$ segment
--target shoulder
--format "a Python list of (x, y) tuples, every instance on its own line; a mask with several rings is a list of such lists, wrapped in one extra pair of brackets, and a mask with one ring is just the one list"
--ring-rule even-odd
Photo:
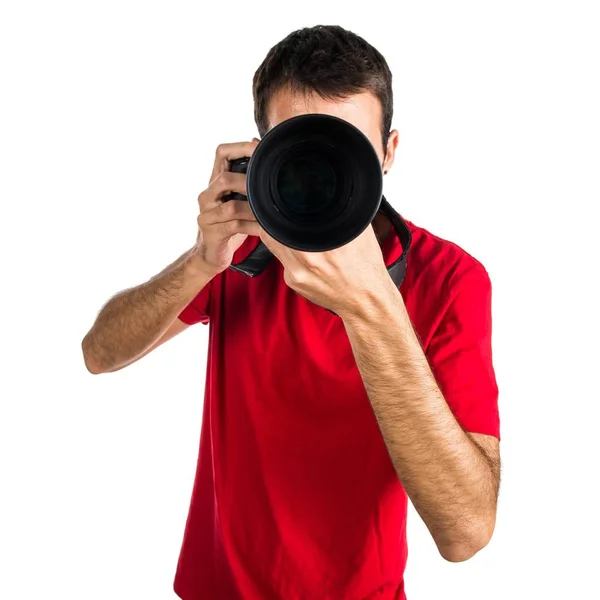
[(445, 238), (403, 217), (411, 233), (411, 244), (408, 254), (406, 276), (400, 289), (413, 324), (425, 349), (444, 318), (461, 320), (473, 318), (491, 303), (491, 284), (489, 275), (482, 262), (456, 241)]
[(442, 237), (404, 218), (411, 232), (412, 239), (408, 257), (407, 277), (410, 270), (412, 283), (420, 283), (427, 286), (431, 290), (436, 289), (439, 295), (448, 298), (464, 285), (473, 282), (484, 285), (489, 285), (490, 279), (487, 270), (481, 261), (456, 242)]

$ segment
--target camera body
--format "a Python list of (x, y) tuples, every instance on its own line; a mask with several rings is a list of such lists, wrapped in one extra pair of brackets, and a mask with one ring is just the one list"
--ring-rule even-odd
[[(238, 173), (247, 173), (248, 164), (250, 160), (250, 157), (244, 157), (230, 161), (230, 168), (231, 172)], [(225, 201), (233, 199), (246, 201), (248, 196), (240, 194), (236, 192), (232, 192), (224, 198)]]

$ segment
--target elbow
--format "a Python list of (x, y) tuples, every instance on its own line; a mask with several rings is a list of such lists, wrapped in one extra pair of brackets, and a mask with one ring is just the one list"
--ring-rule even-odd
[(487, 545), (487, 542), (461, 542), (459, 543), (454, 543), (443, 547), (439, 547), (440, 554), (446, 561), (455, 563), (458, 562), (463, 562), (471, 558), (480, 550)]
[(84, 359), (85, 365), (89, 373), (95, 375), (103, 373), (103, 372), (105, 372), (98, 368), (92, 363)]
[(89, 351), (88, 344), (87, 339), (88, 341), (87, 335), (83, 340), (81, 345), (84, 362), (85, 366), (89, 373), (94, 374), (100, 374), (104, 372), (93, 360)]
[(441, 556), (446, 560), (450, 562), (463, 562), (471, 558), (486, 546), (487, 546), (492, 537), (495, 525), (495, 516), (478, 521), (462, 531), (456, 536), (456, 541), (441, 543), (436, 543)]

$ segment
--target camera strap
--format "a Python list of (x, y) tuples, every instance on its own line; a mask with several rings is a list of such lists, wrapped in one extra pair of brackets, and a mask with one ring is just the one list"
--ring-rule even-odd
[[(402, 254), (396, 261), (387, 267), (388, 272), (397, 288), (399, 288), (403, 281), (405, 276), (407, 265), (408, 253), (412, 238), (408, 225), (387, 201), (383, 195), (378, 212), (383, 213), (390, 221), (400, 241), (402, 248)], [(243, 260), (239, 263), (230, 265), (230, 269), (251, 277), (258, 275), (267, 267), (273, 257), (272, 253), (261, 241), (257, 247)]]

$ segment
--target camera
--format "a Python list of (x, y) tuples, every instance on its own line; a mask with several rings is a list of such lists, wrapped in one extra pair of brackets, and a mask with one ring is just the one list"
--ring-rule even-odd
[[(385, 214), (391, 223), (402, 245), (402, 256), (387, 268), (398, 288), (404, 279), (411, 236), (408, 226), (382, 195), (383, 183), (382, 169), (376, 152), (369, 140), (360, 130), (348, 122), (333, 116), (321, 114), (305, 114), (285, 120), (269, 131), (260, 142), (251, 156), (230, 161), (231, 171), (246, 174), (246, 195), (230, 192), (223, 200), (247, 200), (255, 217), (263, 229), (279, 242), (293, 249), (311, 252), (323, 252), (345, 245), (361, 234), (372, 222), (378, 212)], [(251, 277), (258, 275), (267, 267), (273, 256), (262, 242), (244, 260), (228, 268)]]
[(349, 122), (332, 116), (320, 114), (307, 114), (286, 120), (269, 131), (258, 145), (251, 157), (231, 161), (231, 171), (247, 174), (247, 197), (233, 193), (227, 199), (247, 199), (258, 222), (274, 239), (293, 249), (319, 252), (333, 249), (346, 244), (356, 237), (371, 223), (377, 212), (381, 201), (383, 184), (381, 166), (375, 150), (367, 137)]

